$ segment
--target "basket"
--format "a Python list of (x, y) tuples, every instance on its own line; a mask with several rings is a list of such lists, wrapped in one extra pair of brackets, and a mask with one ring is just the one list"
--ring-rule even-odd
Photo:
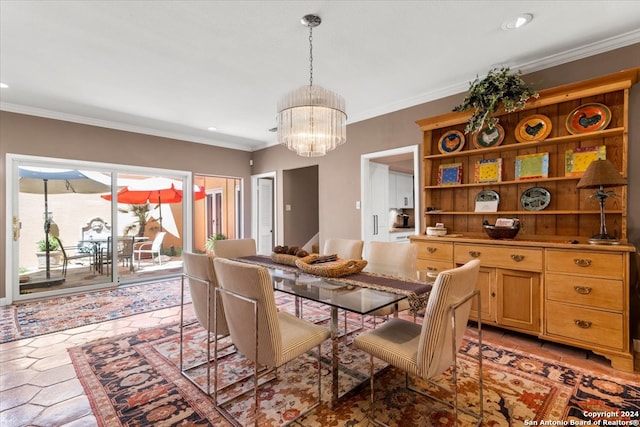
[(511, 239), (515, 238), (518, 233), (520, 229), (519, 225), (515, 226), (507, 227), (503, 227), (491, 225), (483, 225), (484, 230), (489, 237), (493, 239)]
[(311, 254), (309, 256), (297, 259), (295, 265), (303, 272), (319, 276), (333, 278), (337, 278), (361, 272), (367, 264), (366, 260), (339, 259), (336, 261), (327, 262), (318, 264), (311, 264), (314, 260), (318, 258), (319, 254)]
[(271, 259), (275, 262), (279, 264), (287, 265), (296, 267), (296, 260), (300, 259), (300, 258), (294, 255), (284, 254), (272, 253), (271, 255)]

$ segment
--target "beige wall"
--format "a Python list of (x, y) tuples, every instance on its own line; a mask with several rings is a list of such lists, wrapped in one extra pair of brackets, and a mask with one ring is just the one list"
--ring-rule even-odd
[[(3, 226), (0, 230), (0, 252), (4, 253), (7, 238), (4, 225), (7, 221), (5, 209), (6, 194), (6, 157), (7, 153), (110, 163), (190, 171), (195, 174), (231, 176), (245, 179), (245, 217), (250, 219), (250, 152), (241, 151), (158, 137), (12, 113), (1, 111), (0, 118), (0, 222)], [(5, 296), (6, 256), (1, 256), (0, 261), (0, 298)], [(246, 222), (245, 233), (250, 234), (250, 221)]]
[[(318, 165), (319, 187), (319, 225), (321, 242), (328, 237), (360, 238), (360, 211), (355, 208), (356, 201), (360, 200), (360, 158), (361, 154), (421, 143), (421, 133), (414, 121), (448, 112), (463, 99), (464, 93), (445, 98), (349, 125), (347, 143), (325, 157), (310, 159), (302, 158), (278, 145), (252, 153), (213, 147), (181, 141), (4, 112), (0, 112), (0, 198), (2, 205), (0, 212), (0, 223), (5, 224), (6, 153), (14, 153), (116, 163), (192, 171), (199, 174), (235, 176), (245, 178), (245, 234), (250, 236), (250, 174), (278, 171), (278, 198), (276, 207), (281, 222), (283, 217), (282, 190), (282, 170)], [(583, 80), (639, 66), (640, 43), (624, 48), (548, 69), (525, 76), (525, 80), (540, 89)], [(640, 165), (640, 83), (631, 90), (629, 144), (629, 238), (636, 246), (640, 246), (640, 168), (633, 165)], [(5, 281), (5, 257), (0, 257), (0, 280)], [(6, 243), (5, 227), (0, 230), (0, 247), (4, 250)], [(4, 286), (0, 286), (0, 297), (4, 296)], [(247, 166), (251, 157), (254, 162), (253, 167)]]
[[(349, 125), (347, 129), (347, 143), (324, 157), (313, 159), (301, 158), (279, 146), (267, 148), (254, 153), (252, 173), (263, 173), (268, 171), (297, 168), (317, 163), (319, 167), (320, 231), (320, 242), (329, 237), (360, 238), (360, 211), (355, 208), (356, 201), (360, 200), (360, 158), (362, 154), (422, 143), (422, 134), (415, 121), (425, 118), (450, 112), (454, 106), (461, 102), (465, 94), (460, 94), (448, 97)], [(626, 69), (640, 66), (640, 43), (524, 76), (525, 81), (534, 85), (537, 90), (593, 78)], [(640, 83), (631, 89), (629, 145), (629, 238), (631, 242), (640, 248), (640, 169), (636, 165), (640, 165)], [(278, 215), (282, 216), (282, 204), (278, 203)], [(422, 204), (418, 212), (424, 212)]]

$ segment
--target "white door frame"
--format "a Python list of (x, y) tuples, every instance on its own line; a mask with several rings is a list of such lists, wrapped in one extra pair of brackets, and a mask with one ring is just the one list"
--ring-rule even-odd
[(251, 232), (251, 237), (256, 241), (256, 245), (259, 249), (258, 220), (259, 222), (258, 213), (258, 205), (259, 201), (258, 192), (258, 180), (262, 178), (269, 178), (273, 180), (273, 198), (272, 202), (273, 212), (273, 230), (272, 235), (276, 242), (278, 238), (278, 212), (276, 200), (277, 200), (277, 173), (273, 171), (260, 174), (252, 175), (251, 178), (252, 192), (251, 225), (252, 223)]
[(366, 235), (365, 224), (367, 211), (371, 203), (369, 199), (370, 190), (369, 185), (369, 162), (374, 159), (403, 154), (413, 154), (414, 198), (415, 196), (414, 204), (415, 234), (420, 234), (422, 225), (422, 214), (420, 207), (421, 194), (419, 160), (419, 145), (409, 146), (371, 153), (361, 155), (361, 239), (365, 239)]

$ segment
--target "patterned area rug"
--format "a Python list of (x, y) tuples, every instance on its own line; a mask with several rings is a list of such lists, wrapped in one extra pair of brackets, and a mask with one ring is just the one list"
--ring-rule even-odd
[[(82, 294), (60, 297), (34, 302), (21, 303), (0, 307), (0, 324), (1, 342), (7, 342), (115, 319), (179, 305), (181, 284), (180, 278), (153, 283), (123, 286), (116, 289), (99, 291)], [(188, 292), (185, 293), (185, 301), (190, 301)]]
[[(222, 426), (230, 425), (213, 406), (213, 400), (180, 375), (179, 367), (179, 325), (173, 325), (98, 341), (69, 350), (75, 368), (89, 398), (97, 420), (100, 426), (180, 425), (185, 426), (209, 425)], [(546, 422), (564, 422), (550, 425), (576, 425), (581, 421), (592, 424), (599, 420), (633, 423), (640, 408), (640, 383), (623, 383), (613, 378), (595, 374), (527, 354), (483, 343), (484, 426), (542, 425)], [(368, 370), (368, 356), (351, 346), (353, 334), (341, 338), (340, 384), (341, 402), (335, 409), (324, 403), (293, 425), (304, 426), (363, 426), (374, 425), (366, 418), (369, 405)], [(453, 416), (446, 406), (408, 391), (404, 386), (404, 374), (397, 369), (377, 364), (376, 397), (378, 417), (391, 426), (453, 426)], [(317, 396), (316, 356), (309, 354), (291, 362), (279, 370), (277, 379), (260, 388), (261, 411), (260, 426), (276, 426), (288, 421), (311, 405)], [(477, 380), (477, 364), (469, 355), (477, 354), (478, 348), (473, 339), (466, 339), (459, 362), (461, 376), (458, 394), (462, 405), (478, 405)], [(223, 407), (224, 411), (240, 419), (240, 425), (253, 425), (251, 395)], [(199, 327), (188, 327), (186, 335), (186, 363), (195, 362), (201, 355), (195, 345), (204, 337)], [(248, 366), (238, 354), (225, 359), (221, 382), (247, 372)], [(330, 350), (328, 342), (321, 350), (323, 401), (327, 403), (330, 389)], [(206, 380), (205, 371), (190, 371), (202, 385)], [(440, 389), (420, 383), (438, 397), (447, 399)], [(473, 425), (473, 418), (461, 415), (462, 425)], [(437, 382), (446, 383), (448, 372), (437, 378)]]

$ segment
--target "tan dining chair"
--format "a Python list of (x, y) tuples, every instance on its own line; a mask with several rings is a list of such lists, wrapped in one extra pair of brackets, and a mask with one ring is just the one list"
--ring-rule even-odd
[(237, 239), (215, 240), (213, 243), (213, 251), (216, 256), (231, 259), (246, 256), (257, 255), (256, 243), (254, 239), (248, 238), (246, 239)]
[[(402, 319), (394, 318), (377, 328), (356, 337), (353, 343), (356, 347), (370, 354), (370, 417), (375, 423), (385, 425), (375, 415), (374, 370), (374, 358), (378, 358), (405, 372), (406, 388), (432, 398), (453, 408), (456, 426), (459, 410), (477, 418), (479, 426), (483, 416), (482, 408), (483, 396), (482, 371), (482, 341), (481, 320), (479, 314), (477, 322), (478, 352), (478, 382), (479, 392), (478, 413), (466, 408), (459, 408), (457, 396), (458, 381), (457, 356), (466, 329), (473, 298), (477, 298), (477, 303), (480, 307), (480, 294), (475, 288), (480, 266), (480, 260), (473, 260), (460, 267), (439, 273), (431, 291), (422, 325)], [(410, 387), (409, 382), (409, 375), (419, 377), (448, 392), (453, 396), (450, 402), (428, 395), (422, 390)], [(432, 381), (434, 377), (451, 368), (451, 381), (450, 388)]]
[[(215, 272), (212, 256), (187, 252), (182, 252), (183, 266), (180, 321), (180, 368), (181, 374), (206, 394), (211, 395), (211, 363), (217, 363), (221, 358), (212, 357), (212, 345), (217, 346), (217, 340), (229, 335), (223, 306), (221, 300), (217, 300), (215, 292), (218, 286), (218, 282)], [(196, 323), (206, 330), (206, 338), (203, 346), (206, 359), (186, 367), (183, 358), (184, 350), (184, 328)], [(196, 321), (185, 325), (184, 318), (184, 307), (185, 285), (188, 286), (193, 309), (196, 317)], [(190, 372), (206, 364), (207, 377), (206, 388), (189, 374)], [(214, 378), (214, 388), (217, 387), (217, 378)], [(228, 344), (220, 349), (226, 348), (233, 344)]]
[[(258, 390), (258, 367), (267, 367), (269, 372), (300, 356), (317, 346), (317, 365), (318, 399), (313, 406), (300, 414), (296, 419), (304, 415), (321, 403), (321, 359), (320, 344), (331, 336), (329, 329), (299, 318), (287, 312), (277, 310), (271, 276), (266, 268), (259, 266), (216, 257), (214, 263), (220, 286), (219, 293), (224, 305), (226, 318), (232, 340), (238, 351), (254, 364), (253, 384), (255, 425), (257, 426), (260, 405)], [(219, 405), (217, 394), (214, 398), (214, 405), (219, 406), (230, 402), (230, 400)], [(233, 424), (238, 421), (228, 419)], [(225, 415), (227, 411), (219, 411)], [(260, 376), (265, 376), (265, 371)]]
[(362, 240), (330, 238), (325, 241), (323, 249), (323, 255), (336, 254), (338, 258), (347, 259), (353, 259), (358, 260), (362, 259), (362, 255), (364, 242)]
[[(366, 255), (367, 265), (363, 271), (401, 278), (412, 279), (417, 279), (417, 246), (413, 243), (397, 242), (387, 242), (371, 241)], [(371, 316), (388, 316), (396, 312), (394, 305), (391, 305), (370, 313)], [(398, 311), (409, 310), (409, 304), (407, 298), (398, 303)], [(374, 318), (374, 327), (376, 326), (375, 317)]]
[(166, 234), (166, 232), (158, 232), (155, 236), (152, 242), (139, 242), (134, 244), (134, 259), (137, 255), (137, 260), (138, 268), (140, 268), (140, 262), (143, 254), (150, 254), (153, 263), (155, 264), (155, 256), (157, 256), (159, 264), (162, 265), (162, 253), (161, 255), (163, 241)]

